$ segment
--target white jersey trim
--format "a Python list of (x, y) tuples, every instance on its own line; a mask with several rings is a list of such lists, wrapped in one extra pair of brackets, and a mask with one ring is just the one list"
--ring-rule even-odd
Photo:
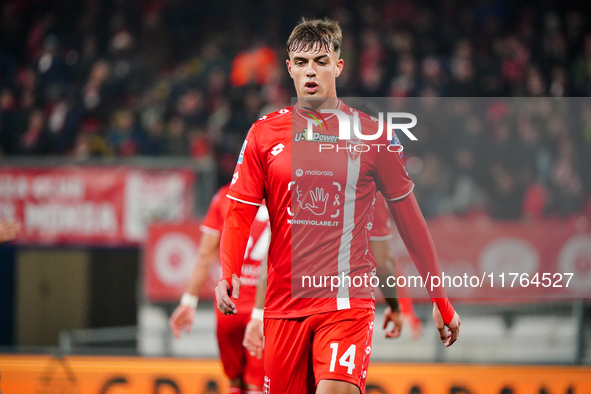
[[(360, 169), (360, 165), (359, 161), (347, 160), (347, 177), (344, 189), (343, 216), (343, 232), (341, 236), (338, 257), (338, 276), (348, 276), (351, 270), (351, 246), (353, 238), (353, 231), (355, 227), (355, 211), (357, 183), (359, 179)], [(350, 308), (349, 295), (349, 288), (342, 286), (338, 288), (337, 297), (337, 310)]]
[(260, 206), (263, 204), (261, 203), (255, 203), (247, 201), (231, 196), (228, 194), (225, 196), (233, 200), (247, 204), (255, 206)]
[(208, 227), (204, 225), (202, 225), (201, 224), (200, 229), (203, 233), (205, 233), (213, 235), (220, 235), (221, 232), (218, 230)]
[(370, 241), (382, 241), (392, 239), (392, 235), (390, 234), (391, 235), (381, 236), (372, 236), (370, 237)]
[(414, 189), (414, 183), (413, 183), (411, 188), (409, 192), (408, 192), (402, 196), (391, 199), (388, 199), (384, 197), (387, 201), (396, 201), (404, 198), (408, 196)]
[(337, 310), (351, 309), (349, 298), (345, 298), (337, 297)]

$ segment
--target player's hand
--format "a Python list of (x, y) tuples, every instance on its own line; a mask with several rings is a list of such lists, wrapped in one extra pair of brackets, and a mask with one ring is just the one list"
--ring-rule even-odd
[(251, 355), (259, 359), (263, 358), (262, 357), (263, 347), (263, 322), (259, 320), (255, 319), (251, 319), (246, 327), (243, 341), (243, 345)]
[(217, 306), (220, 311), (226, 315), (232, 314), (236, 314), (237, 312), (235, 305), (232, 299), (238, 299), (239, 295), (239, 290), (241, 286), (241, 282), (237, 275), (233, 273), (232, 278), (232, 293), (230, 298), (230, 286), (228, 282), (224, 279), (219, 282), (215, 289), (215, 294), (216, 298)]
[(14, 221), (10, 223), (7, 219), (3, 219), (0, 223), (0, 242), (3, 242), (13, 240), (17, 236), (21, 229), (21, 223)]
[[(454, 314), (454, 316), (449, 324), (445, 325), (440, 311), (436, 303), (433, 303), (433, 319), (437, 329), (439, 332), (440, 339), (445, 346), (448, 347), (450, 346), (458, 339), (460, 326), (460, 318), (456, 311)], [(449, 332), (446, 332), (446, 327), (448, 328)]]
[[(393, 311), (389, 305), (384, 312), (384, 320), (383, 329), (386, 330), (385, 337), (388, 338), (397, 338), (400, 336), (403, 325), (403, 319), (400, 310)], [(393, 328), (387, 331), (387, 327), (390, 322), (393, 322)]]
[(183, 329), (185, 329), (187, 333), (190, 333), (196, 313), (194, 308), (190, 306), (186, 305), (179, 305), (175, 310), (171, 316), (169, 320), (169, 325), (171, 329), (173, 334), (176, 338), (180, 338), (182, 333)]

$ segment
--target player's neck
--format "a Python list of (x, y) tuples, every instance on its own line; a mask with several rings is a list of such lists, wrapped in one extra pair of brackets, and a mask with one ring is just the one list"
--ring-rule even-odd
[(313, 98), (305, 97), (306, 98), (298, 97), (298, 104), (297, 104), (299, 108), (304, 108), (311, 109), (317, 111), (324, 109), (334, 109), (338, 108), (339, 104), (339, 99), (335, 96), (331, 97), (319, 98)]

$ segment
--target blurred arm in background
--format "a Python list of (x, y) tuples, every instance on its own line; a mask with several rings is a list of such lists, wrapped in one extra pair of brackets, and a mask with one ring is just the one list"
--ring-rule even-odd
[(7, 219), (2, 219), (0, 222), (0, 242), (10, 241), (16, 238), (22, 227), (20, 223), (16, 221), (9, 222)]
[(264, 302), (266, 294), (267, 280), (267, 261), (266, 257), (262, 264), (257, 289), (255, 305), (249, 323), (247, 324), (243, 341), (243, 346), (248, 350), (250, 354), (258, 358), (262, 358), (263, 346), (263, 320)]
[(212, 233), (203, 232), (200, 242), (197, 260), (181, 301), (169, 319), (169, 325), (175, 337), (179, 339), (184, 328), (188, 334), (190, 332), (194, 321), (198, 298), (201, 289), (209, 275), (209, 269), (211, 265), (218, 257), (220, 240), (220, 236)]

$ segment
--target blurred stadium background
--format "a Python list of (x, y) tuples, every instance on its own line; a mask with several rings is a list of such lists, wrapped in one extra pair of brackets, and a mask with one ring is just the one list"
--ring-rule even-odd
[[(225, 385), (218, 363), (211, 302), (201, 302), (193, 333), (174, 341), (166, 321), (181, 295), (198, 243), (197, 226), (215, 190), (230, 179), (241, 143), (251, 124), (264, 114), (288, 105), (294, 89), (284, 67), (286, 38), (300, 17), (334, 17), (344, 29), (344, 72), (338, 80), (338, 95), (356, 97), (526, 97), (541, 105), (524, 120), (496, 101), (485, 112), (495, 119), (464, 116), (452, 133), (436, 133), (426, 126), (415, 143), (402, 139), (419, 201), (449, 259), (473, 259), (466, 264), (477, 265), (482, 248), (460, 254), (477, 236), (480, 244), (520, 236), (551, 266), (570, 260), (587, 298), (571, 294), (560, 299), (485, 299), (466, 296), (455, 302), (463, 320), (461, 338), (451, 349), (442, 349), (430, 319), (430, 305), (418, 303), (416, 309), (424, 324), (423, 338), (412, 342), (408, 336), (387, 343), (376, 330), (368, 393), (591, 393), (591, 305), (588, 300), (591, 283), (591, 16), (588, 1), (445, 0), (441, 1), (327, 1), (49, 0), (7, 0), (0, 7), (0, 217), (21, 219), (25, 226), (18, 241), (0, 246), (0, 388), (4, 393), (223, 392)], [(577, 97), (577, 121), (564, 121), (542, 98)], [(523, 249), (503, 257), (518, 265)], [(405, 260), (404, 251), (396, 244), (397, 258)], [(460, 244), (445, 244), (451, 233)]]

